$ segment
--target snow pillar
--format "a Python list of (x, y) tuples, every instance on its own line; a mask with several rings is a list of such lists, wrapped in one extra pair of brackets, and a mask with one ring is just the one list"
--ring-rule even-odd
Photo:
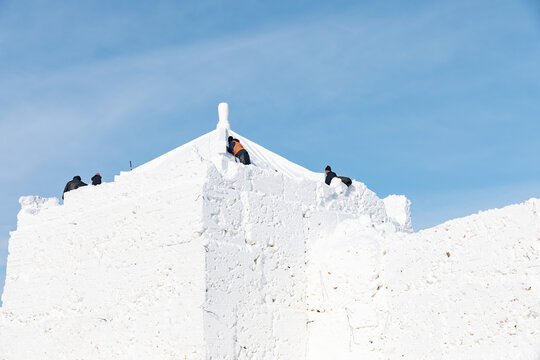
[(218, 106), (219, 121), (217, 125), (216, 134), (216, 142), (215, 140), (216, 152), (219, 154), (226, 154), (227, 141), (226, 140), (228, 136), (228, 130), (230, 130), (230, 124), (228, 120), (229, 112), (229, 108), (227, 103), (220, 103)]
[(230, 130), (230, 124), (228, 119), (229, 115), (229, 107), (227, 103), (221, 103), (218, 105), (218, 109), (219, 121), (217, 127), (218, 129), (223, 128), (227, 130)]

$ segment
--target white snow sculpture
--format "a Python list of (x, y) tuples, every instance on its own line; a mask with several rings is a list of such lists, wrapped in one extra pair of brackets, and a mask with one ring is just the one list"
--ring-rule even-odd
[[(315, 173), (289, 161), (230, 130), (227, 103), (218, 105), (220, 120), (216, 129), (98, 187), (88, 186), (67, 193), (62, 207), (55, 198), (22, 197), (17, 229), (10, 235), (6, 282), (0, 314), (0, 360), (83, 359), (255, 359), (259, 360), (451, 359), (538, 359), (540, 253), (537, 246), (540, 239), (540, 199), (460, 219), (417, 233), (410, 233), (409, 201), (395, 195), (383, 200), (357, 180), (348, 188), (339, 182), (327, 187), (322, 173)], [(224, 153), (227, 134), (237, 137), (250, 153), (254, 165), (243, 166)]]

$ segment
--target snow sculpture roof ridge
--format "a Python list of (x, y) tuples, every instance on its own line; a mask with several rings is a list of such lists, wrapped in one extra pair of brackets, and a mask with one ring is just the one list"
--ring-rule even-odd
[(239, 139), (250, 155), (251, 160), (254, 166), (261, 169), (273, 171), (280, 173), (290, 178), (305, 179), (316, 181), (324, 181), (323, 173), (313, 172), (297, 164), (292, 162), (281, 156), (246, 138), (230, 130), (223, 132), (224, 128), (220, 128), (221, 119), (218, 128), (172, 150), (144, 164), (137, 167), (130, 173), (137, 174), (149, 171), (163, 171), (168, 168), (182, 167), (183, 163), (193, 160), (193, 153), (198, 154), (197, 158), (217, 163), (225, 157), (234, 162), (233, 156), (223, 151), (220, 152), (216, 151), (216, 144), (221, 148), (226, 146), (223, 136), (231, 135)]

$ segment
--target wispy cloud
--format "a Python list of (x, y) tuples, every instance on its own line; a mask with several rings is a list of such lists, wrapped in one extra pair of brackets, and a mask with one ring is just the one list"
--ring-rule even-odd
[[(180, 111), (186, 113), (204, 103), (224, 97), (241, 100), (249, 104), (267, 102), (283, 113), (303, 102), (323, 104), (353, 96), (376, 102), (383, 98), (399, 97), (399, 91), (381, 86), (404, 66), (439, 66), (447, 61), (454, 51), (452, 43), (441, 43), (434, 37), (429, 37), (421, 44), (414, 39), (436, 16), (440, 9), (429, 9), (408, 19), (371, 19), (363, 17), (358, 8), (355, 12), (314, 19), (309, 23), (289, 24), (285, 27), (190, 45), (166, 48), (140, 54), (118, 57), (51, 71), (31, 72), (4, 77), (0, 95), (3, 111), (1, 115), (0, 131), (11, 136), (0, 145), (1, 161), (11, 167), (10, 177), (25, 175), (49, 157), (68, 156), (79, 146), (94, 143), (98, 135), (128, 123), (134, 124), (144, 122), (160, 124), (159, 116)], [(293, 95), (283, 97), (284, 90)], [(18, 151), (14, 153), (8, 150), (17, 147)]]

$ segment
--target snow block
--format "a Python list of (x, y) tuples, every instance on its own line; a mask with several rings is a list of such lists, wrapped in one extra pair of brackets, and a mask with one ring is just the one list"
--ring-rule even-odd
[(413, 231), (411, 218), (410, 211), (410, 202), (405, 196), (401, 195), (391, 195), (383, 199), (384, 203), (386, 212), (389, 217), (394, 221), (398, 223), (403, 231), (409, 232)]
[(221, 154), (223, 155), (227, 153), (227, 142), (228, 134), (227, 129), (223, 128), (218, 128), (215, 133), (216, 133), (214, 141), (212, 142), (215, 146), (215, 150), (214, 150), (217, 154)]

